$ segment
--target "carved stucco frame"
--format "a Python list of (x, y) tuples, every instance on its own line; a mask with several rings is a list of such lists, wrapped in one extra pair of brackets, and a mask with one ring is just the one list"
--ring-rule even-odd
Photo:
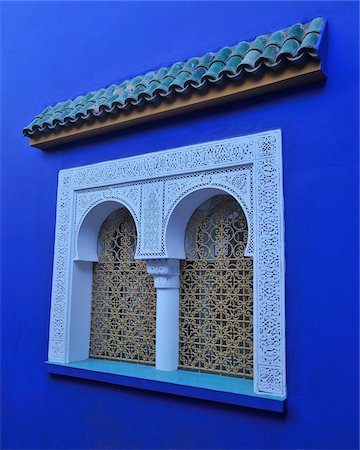
[[(153, 260), (183, 257), (183, 250), (178, 244), (179, 210), (186, 209), (185, 222), (194, 210), (194, 203), (190, 209), (185, 200), (193, 196), (198, 205), (205, 198), (221, 192), (228, 192), (240, 203), (247, 217), (249, 228), (249, 237), (246, 254), (254, 258), (254, 392), (286, 397), (285, 367), (284, 244), (281, 131), (275, 130), (258, 134), (199, 144), (167, 151), (158, 152), (60, 171), (59, 175), (49, 342), (49, 361), (66, 363), (75, 360), (70, 351), (72, 335), (70, 331), (72, 316), (79, 313), (74, 310), (74, 277), (78, 270), (75, 266), (76, 261), (91, 265), (97, 255), (88, 255), (86, 223), (98, 215), (97, 211), (100, 207), (104, 210), (96, 226), (98, 230), (103, 219), (116, 207), (126, 206), (133, 215), (139, 239), (135, 258)], [(85, 340), (89, 329), (89, 317), (84, 319)]]

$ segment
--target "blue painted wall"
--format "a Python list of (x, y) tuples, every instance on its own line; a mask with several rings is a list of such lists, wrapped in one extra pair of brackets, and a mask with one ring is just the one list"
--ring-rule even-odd
[[(358, 404), (357, 258), (358, 76), (358, 7), (356, 2), (264, 2), (199, 3), (11, 2), (2, 4), (2, 224), (2, 448), (343, 448), (357, 448)], [(288, 414), (282, 415), (54, 376), (45, 373), (43, 362), (47, 357), (47, 347), (56, 202), (57, 174), (60, 169), (174, 147), (268, 130), (276, 128), (283, 129), (287, 277), (286, 282), (287, 334)], [(319, 15), (328, 19), (328, 83), (253, 99), (132, 128), (124, 131), (45, 152), (29, 147), (28, 140), (22, 137), (22, 128), (46, 106), (180, 60), (282, 28), (299, 21), (307, 21)]]

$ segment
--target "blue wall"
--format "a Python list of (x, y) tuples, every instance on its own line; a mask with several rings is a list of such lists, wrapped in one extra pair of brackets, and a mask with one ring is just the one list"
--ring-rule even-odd
[[(358, 74), (358, 5), (354, 2), (254, 2), (208, 3), (38, 2), (3, 2), (2, 96), (2, 277), (2, 448), (343, 448), (357, 448), (358, 405), (357, 258)], [(49, 375), (44, 370), (47, 348), (54, 235), (57, 175), (60, 169), (206, 141), (258, 132), (277, 128), (283, 129), (287, 276), (286, 281), (287, 335), (288, 414), (282, 415)], [(28, 139), (22, 138), (22, 128), (46, 106), (180, 60), (282, 28), (299, 21), (307, 21), (318, 16), (328, 18), (328, 79), (326, 83), (232, 104), (140, 126), (45, 152), (28, 146)]]

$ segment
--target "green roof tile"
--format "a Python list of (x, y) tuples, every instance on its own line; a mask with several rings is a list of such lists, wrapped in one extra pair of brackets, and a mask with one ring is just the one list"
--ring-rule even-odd
[(279, 53), (279, 55), (289, 55), (292, 57), (294, 57), (297, 53), (299, 49), (300, 45), (298, 41), (295, 39), (290, 39), (286, 40)]
[(289, 28), (288, 37), (289, 38), (293, 38), (301, 42), (302, 39), (304, 34), (304, 28), (302, 24), (296, 24)]
[(24, 135), (36, 137), (44, 133), (49, 133), (93, 119), (135, 108), (148, 102), (161, 102), (163, 98), (192, 92), (204, 86), (210, 87), (215, 84), (224, 83), (232, 79), (241, 84), (249, 73), (262, 73), (262, 69), (275, 70), (283, 63), (292, 64), (298, 64), (312, 58), (320, 59), (319, 46), (325, 23), (325, 19), (317, 18), (305, 24), (297, 23), (285, 29), (266, 35), (259, 36), (251, 42), (243, 41), (231, 47), (226, 46), (215, 53), (211, 52), (199, 57), (193, 57), (184, 62), (177, 62), (170, 67), (165, 67), (125, 81), (77, 97), (73, 100), (62, 101), (54, 106), (47, 106), (23, 131)]

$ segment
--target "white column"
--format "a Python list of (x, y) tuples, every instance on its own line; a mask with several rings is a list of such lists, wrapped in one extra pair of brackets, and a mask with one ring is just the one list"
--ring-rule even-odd
[(154, 284), (157, 292), (156, 329), (156, 369), (166, 371), (173, 371), (178, 369), (179, 322), (179, 259), (166, 259), (162, 260), (147, 260), (147, 270), (149, 274), (154, 276)]

